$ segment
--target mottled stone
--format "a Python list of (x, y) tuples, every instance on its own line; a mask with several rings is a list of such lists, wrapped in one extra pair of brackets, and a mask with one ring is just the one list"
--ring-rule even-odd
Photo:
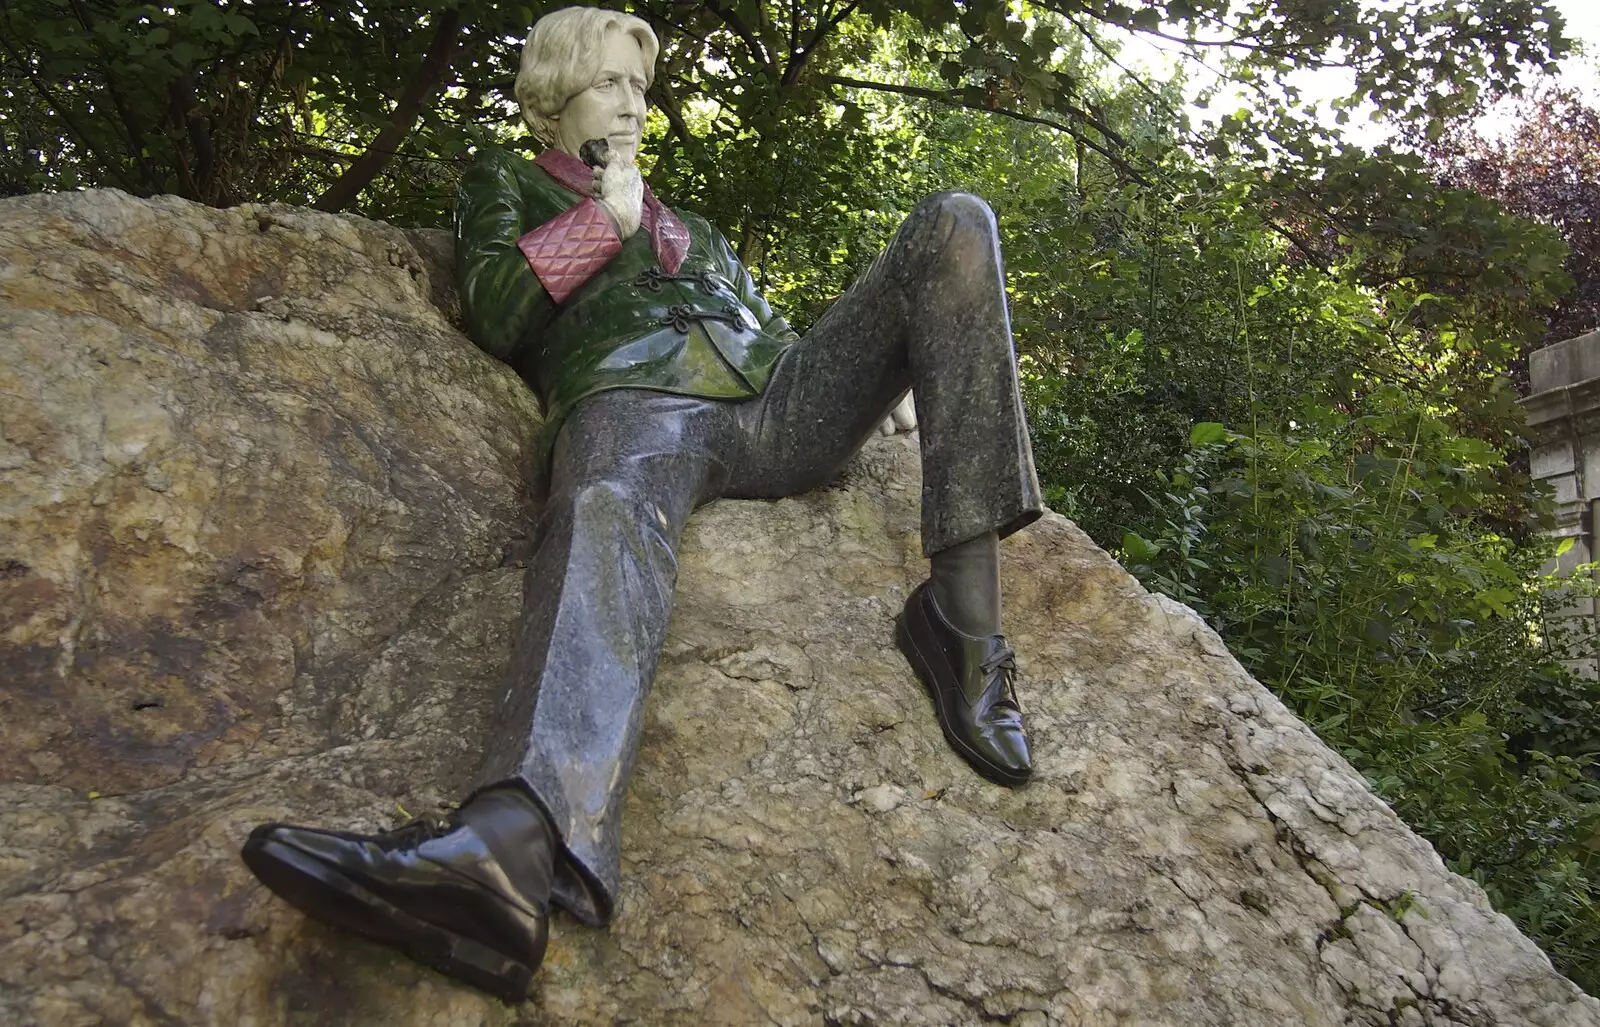
[(375, 829), (449, 802), (475, 771), (516, 611), (534, 405), (518, 381), (453, 330), (447, 260), (436, 236), (288, 208), (215, 209), (97, 192), (0, 201), (0, 960), (0, 1024), (287, 1025), (740, 1024), (1600, 1025), (1600, 1010), (1370, 793), (1359, 776), (1242, 671), (1216, 636), (1185, 607), (1147, 594), (1067, 521), (1051, 515), (1003, 544), (1008, 621), (1035, 741), (1036, 780), (1014, 792), (978, 780), (944, 744), (924, 695), (890, 641), (890, 620), (927, 569), (919, 554), (915, 440), (876, 440), (835, 486), (782, 502), (716, 502), (688, 523), (679, 596), (625, 817), (622, 910), (609, 933), (558, 920), (535, 999), (513, 1009), (371, 945), (308, 921), (253, 882), (236, 855), (251, 825), (273, 818)]

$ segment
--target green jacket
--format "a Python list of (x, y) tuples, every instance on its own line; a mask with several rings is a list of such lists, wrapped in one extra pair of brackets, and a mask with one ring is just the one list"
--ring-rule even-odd
[(641, 388), (711, 398), (742, 399), (760, 394), (776, 361), (797, 336), (784, 319), (772, 312), (724, 238), (699, 216), (669, 210), (647, 192), (643, 227), (626, 241), (620, 241), (587, 192), (592, 172), (574, 157), (550, 150), (532, 162), (499, 148), (486, 148), (460, 181), (455, 214), (458, 285), (469, 336), (484, 350), (510, 363), (538, 394), (547, 416), (543, 441), (547, 451), (566, 413), (582, 398), (608, 388)]

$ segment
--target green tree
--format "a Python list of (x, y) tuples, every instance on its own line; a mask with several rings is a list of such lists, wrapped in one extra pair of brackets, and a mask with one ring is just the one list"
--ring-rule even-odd
[(1563, 341), (1600, 326), (1600, 111), (1577, 92), (1547, 83), (1512, 106), (1513, 129), (1502, 137), (1485, 136), (1468, 117), (1454, 119), (1441, 137), (1417, 142), (1432, 174), (1443, 184), (1492, 198), (1512, 213), (1556, 228), (1569, 246), (1565, 267), (1575, 287), (1546, 313), (1542, 344)]
[[(1059, 60), (1060, 43), (1102, 35), (1107, 27), (1182, 39), (1191, 52), (1230, 54), (1229, 73), (1263, 91), (1259, 114), (1226, 126), (1211, 142), (1220, 148), (1260, 154), (1269, 138), (1291, 146), (1313, 139), (1291, 93), (1269, 88), (1289, 69), (1344, 64), (1356, 71), (1356, 94), (1401, 117), (1437, 119), (1455, 112), (1471, 90), (1508, 88), (1521, 67), (1547, 67), (1567, 49), (1559, 14), (1538, 1), (1464, 12), (1447, 0), (1415, 0), (1396, 10), (1372, 10), (1358, 0), (1332, 0), (1314, 5), (1181, 0), (1132, 4), (926, 0), (711, 0), (697, 4), (640, 1), (629, 8), (655, 25), (665, 44), (653, 99), (662, 114), (662, 175), (732, 231), (747, 256), (761, 256), (816, 199), (791, 176), (764, 174), (774, 154), (820, 138), (828, 144), (803, 168), (820, 189), (854, 181), (844, 155), (858, 157), (870, 130), (854, 112), (865, 93), (905, 90), (905, 76), (874, 79), (852, 73), (876, 31), (908, 26), (906, 58), (936, 76), (918, 92), (939, 102), (1043, 121), (1131, 169), (1141, 155), (1106, 119), (1096, 84)], [(208, 203), (279, 200), (437, 223), (447, 216), (451, 165), (477, 142), (514, 136), (515, 110), (509, 99), (521, 34), (549, 4), (510, 5), (464, 0), (438, 7), (397, 0), (345, 4), (290, 0), (178, 0), (166, 5), (110, 0), (6, 0), (0, 7), (0, 129), (9, 144), (0, 182), (7, 191), (111, 184), (140, 194), (171, 191)]]

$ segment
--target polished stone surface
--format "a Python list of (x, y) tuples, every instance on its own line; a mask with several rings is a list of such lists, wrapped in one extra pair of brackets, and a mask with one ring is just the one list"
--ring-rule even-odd
[(779, 361), (762, 396), (739, 403), (628, 389), (596, 393), (576, 405), (557, 439), (535, 553), (527, 568), (521, 629), (482, 780), (488, 787), (519, 779), (546, 806), (573, 862), (557, 884), (556, 900), (588, 924), (609, 920), (620, 880), (622, 809), (650, 688), (671, 611), (678, 539), (693, 508), (720, 497), (781, 498), (823, 485), (837, 474), (909, 388), (915, 386), (922, 444), (922, 544), (932, 554), (986, 532), (1009, 534), (1037, 517), (1042, 509), (1018, 387), (995, 220), (985, 203), (970, 194), (942, 193), (921, 202), (867, 273)]

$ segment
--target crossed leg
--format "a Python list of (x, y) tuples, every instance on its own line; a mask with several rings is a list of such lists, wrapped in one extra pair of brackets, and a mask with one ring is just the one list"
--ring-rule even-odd
[(835, 475), (910, 387), (915, 390), (922, 454), (922, 546), (930, 556), (992, 531), (1001, 538), (1039, 517), (1042, 507), (1018, 384), (996, 225), (987, 204), (968, 193), (940, 193), (921, 202), (872, 266), (782, 358), (762, 395), (738, 408), (747, 441), (724, 494), (735, 497), (787, 496), (821, 485)]

